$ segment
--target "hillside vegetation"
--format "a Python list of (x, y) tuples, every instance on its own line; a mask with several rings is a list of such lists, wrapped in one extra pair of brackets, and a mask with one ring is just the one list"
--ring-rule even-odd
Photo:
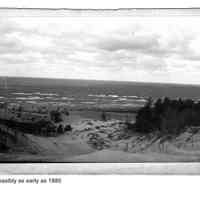
[(200, 126), (200, 102), (196, 102), (190, 99), (171, 99), (167, 98), (161, 99), (157, 99), (154, 103), (150, 98), (146, 105), (138, 111), (138, 113), (136, 117), (136, 121), (134, 125), (129, 125), (129, 128), (137, 132), (138, 132), (142, 135), (148, 136), (152, 134), (156, 134), (170, 138), (176, 137), (183, 132), (186, 128), (191, 127), (196, 127)]

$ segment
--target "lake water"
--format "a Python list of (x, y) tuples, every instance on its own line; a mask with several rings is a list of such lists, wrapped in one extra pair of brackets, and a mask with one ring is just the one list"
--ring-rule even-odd
[(9, 77), (7, 80), (7, 88), (5, 89), (4, 78), (0, 78), (0, 103), (6, 100), (12, 102), (30, 102), (34, 103), (41, 102), (50, 102), (54, 103), (57, 102), (64, 103), (73, 107), (88, 108), (97, 107), (101, 107), (108, 108), (113, 107), (120, 108), (118, 107), (128, 108), (140, 106), (144, 105), (148, 97), (156, 98), (161, 97), (167, 96), (173, 98), (191, 98), (196, 100), (200, 99), (200, 86), (171, 84), (150, 83), (128, 82), (101, 81), (85, 80), (57, 79), (31, 78), (24, 78)]

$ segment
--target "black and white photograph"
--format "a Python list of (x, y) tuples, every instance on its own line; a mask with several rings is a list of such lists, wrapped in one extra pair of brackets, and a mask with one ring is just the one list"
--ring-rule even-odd
[(153, 14), (149, 9), (146, 14), (143, 10), (137, 15), (134, 10), (110, 11), (104, 11), (94, 15), (95, 11), (62, 11), (68, 15), (56, 13), (38, 16), (34, 15), (4, 15), (0, 9), (0, 152), (0, 163), (149, 163), (200, 162), (200, 156), (200, 25), (200, 10), (189, 10), (184, 11), (180, 14), (167, 15), (165, 10), (163, 15)]

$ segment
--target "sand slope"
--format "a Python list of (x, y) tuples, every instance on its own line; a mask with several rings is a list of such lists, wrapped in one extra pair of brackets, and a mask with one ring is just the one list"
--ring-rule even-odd
[(15, 153), (0, 153), (0, 161), (22, 161), (29, 162), (27, 161), (40, 162), (189, 162), (194, 161), (198, 162), (200, 159), (200, 133), (196, 134), (195, 135), (188, 131), (183, 133), (172, 141), (167, 141), (163, 142), (158, 138), (154, 137), (150, 139), (133, 134), (131, 137), (126, 138), (120, 137), (128, 130), (124, 129), (124, 124), (117, 120), (115, 120), (104, 122), (97, 120), (85, 120), (73, 124), (73, 130), (57, 137), (41, 137), (28, 134), (25, 135), (26, 140), (24, 140), (25, 147), (28, 146), (34, 149), (34, 153), (30, 152), (28, 148), (17, 147), (21, 151), (12, 151)]
[(161, 153), (152, 152), (146, 153), (131, 153), (119, 151), (104, 150), (96, 152), (85, 155), (77, 156), (70, 158), (64, 161), (73, 162), (99, 162), (118, 163), (123, 162), (121, 163), (142, 162), (189, 162), (200, 161), (200, 156), (196, 156), (192, 155), (190, 156), (182, 154), (183, 155), (177, 155)]

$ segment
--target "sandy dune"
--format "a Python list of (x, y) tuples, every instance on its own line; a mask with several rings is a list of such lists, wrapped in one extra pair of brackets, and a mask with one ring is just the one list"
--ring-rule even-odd
[(200, 154), (195, 156), (196, 155), (190, 155), (190, 156), (183, 154), (176, 155), (164, 153), (151, 152), (139, 153), (131, 153), (119, 151), (104, 150), (92, 153), (86, 155), (76, 156), (66, 160), (66, 161), (71, 162), (94, 162), (113, 163), (117, 163), (146, 162), (195, 162), (200, 161)]
[[(73, 130), (57, 137), (41, 137), (28, 134), (23, 136), (24, 142), (26, 145), (17, 152), (19, 153), (1, 153), (0, 155), (1, 161), (18, 162), (93, 162), (166, 162), (198, 162), (200, 159), (200, 133), (193, 135), (188, 131), (182, 134), (171, 142), (167, 141), (163, 143), (157, 138), (145, 139), (133, 134), (132, 136), (126, 139), (121, 136), (127, 131), (121, 121), (117, 120), (104, 121), (87, 119), (79, 120), (73, 123)], [(35, 153), (29, 152), (27, 146), (28, 146), (34, 149)]]

